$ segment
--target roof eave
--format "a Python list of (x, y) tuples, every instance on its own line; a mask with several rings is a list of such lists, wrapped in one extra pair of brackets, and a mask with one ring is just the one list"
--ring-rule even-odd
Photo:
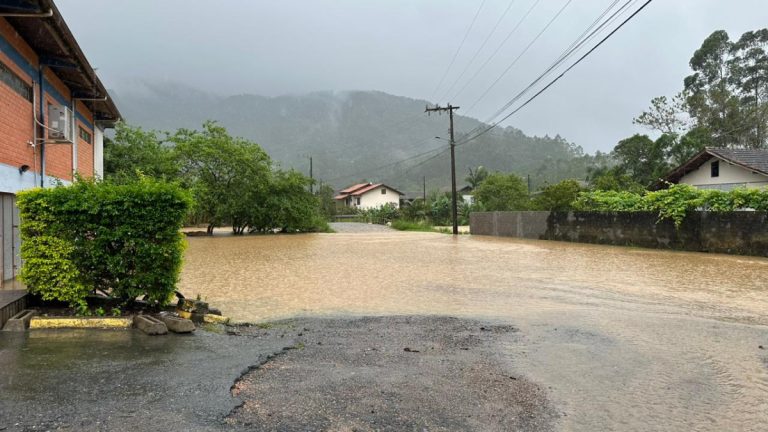
[[(22, 20), (40, 20), (40, 28), (44, 29), (56, 46), (62, 58), (72, 64), (75, 69), (70, 69), (75, 75), (79, 75), (78, 82), (67, 82), (67, 86), (75, 93), (83, 93), (80, 97), (93, 113), (95, 122), (102, 126), (111, 127), (123, 118), (117, 107), (93, 69), (55, 4), (52, 0), (36, 0), (41, 11), (53, 11), (52, 17), (26, 18), (18, 18)], [(24, 39), (37, 53), (40, 49), (36, 42), (34, 37)], [(46, 50), (40, 50), (46, 55), (52, 53)], [(9, 22), (13, 27), (14, 23), (9, 17)], [(18, 21), (15, 26), (23, 27)], [(53, 68), (55, 74), (55, 65)]]

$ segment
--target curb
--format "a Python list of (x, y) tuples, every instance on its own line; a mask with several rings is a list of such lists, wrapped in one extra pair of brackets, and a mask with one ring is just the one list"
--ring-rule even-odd
[(46, 317), (36, 316), (31, 318), (29, 325), (29, 329), (55, 329), (74, 328), (78, 329), (83, 328), (116, 329), (129, 329), (133, 324), (133, 317)]

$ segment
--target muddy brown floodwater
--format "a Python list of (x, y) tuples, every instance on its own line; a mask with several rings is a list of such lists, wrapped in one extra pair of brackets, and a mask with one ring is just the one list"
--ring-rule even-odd
[(627, 430), (768, 431), (768, 351), (759, 346), (768, 347), (768, 259), (525, 240), (391, 231), (379, 232), (273, 236), (190, 238), (180, 288), (188, 295), (199, 294), (239, 321), (262, 321), (296, 316), (430, 314), (499, 320), (519, 326), (526, 342), (505, 347), (510, 366), (547, 389), (562, 413), (559, 430)]

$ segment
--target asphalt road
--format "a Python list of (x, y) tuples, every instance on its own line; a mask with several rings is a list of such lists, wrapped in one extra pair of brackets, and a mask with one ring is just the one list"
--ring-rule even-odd
[(199, 329), (194, 335), (145, 336), (137, 331), (48, 331), (38, 330), (23, 334), (0, 333), (0, 430), (150, 431), (225, 430), (286, 431), (406, 430), (549, 431), (558, 417), (547, 400), (545, 391), (510, 369), (509, 355), (503, 363), (497, 359), (504, 348), (519, 341), (520, 334), (510, 326), (439, 317), (383, 317), (350, 319), (299, 319), (258, 326), (211, 327), (212, 332)]

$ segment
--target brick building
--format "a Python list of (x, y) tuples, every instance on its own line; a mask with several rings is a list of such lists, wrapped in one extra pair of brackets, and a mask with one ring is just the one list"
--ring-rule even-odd
[(100, 80), (96, 75), (52, 0), (0, 0), (0, 243), (2, 247), (0, 251), (0, 282), (15, 278), (20, 265), (18, 226), (18, 212), (15, 206), (15, 192), (37, 186), (48, 186), (57, 181), (70, 182), (76, 172), (83, 177), (101, 176), (103, 168), (103, 136), (105, 128), (111, 128), (120, 118), (120, 114)]

